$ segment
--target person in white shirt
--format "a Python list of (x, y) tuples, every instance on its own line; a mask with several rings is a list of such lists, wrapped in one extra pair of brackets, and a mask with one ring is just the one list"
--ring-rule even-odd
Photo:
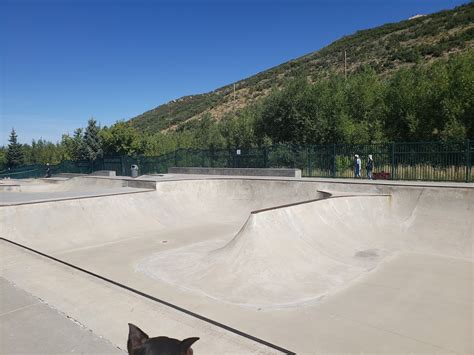
[(354, 170), (355, 176), (356, 178), (360, 178), (362, 176), (360, 175), (361, 169), (361, 160), (358, 154), (355, 154), (354, 166)]

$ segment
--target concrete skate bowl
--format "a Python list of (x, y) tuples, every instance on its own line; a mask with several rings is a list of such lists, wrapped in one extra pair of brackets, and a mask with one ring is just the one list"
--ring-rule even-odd
[[(190, 243), (220, 236), (218, 232), (225, 230), (226, 235), (235, 235), (252, 210), (305, 200), (323, 198), (326, 194), (318, 191), (316, 186), (299, 182), (252, 180), (195, 180), (160, 182), (156, 185), (156, 191), (81, 199), (72, 199), (3, 207), (0, 217), (1, 235), (6, 238), (46, 252), (60, 252), (80, 248), (92, 248), (109, 243), (114, 243), (135, 238), (163, 238), (172, 234)], [(84, 178), (77, 178), (63, 184), (52, 184), (51, 189), (72, 189), (90, 186), (90, 182), (101, 187), (116, 187), (123, 183), (119, 180), (83, 180)], [(26, 186), (27, 191), (49, 189), (49, 185), (34, 184)], [(202, 231), (202, 235), (194, 235), (197, 231)]]
[[(0, 217), (3, 237), (53, 255), (65, 255), (85, 267), (102, 272), (108, 272), (102, 265), (98, 266), (98, 260), (111, 258), (110, 246), (122, 246), (119, 255), (107, 264), (112, 271), (114, 262), (122, 262), (126, 256), (131, 269), (140, 273), (128, 273), (127, 277), (144, 277), (151, 281), (155, 280), (214, 301), (252, 308), (269, 308), (292, 307), (319, 300), (351, 284), (377, 268), (381, 262), (406, 251), (472, 259), (474, 193), (468, 189), (341, 184), (296, 181), (245, 179), (207, 179), (158, 182), (155, 191), (140, 193), (4, 207)], [(138, 243), (150, 246), (128, 256), (128, 248)], [(82, 251), (96, 252), (94, 258), (86, 258)], [(158, 240), (168, 242), (166, 248), (157, 247)]]
[[(314, 302), (349, 285), (354, 281), (377, 267), (382, 260), (407, 251), (412, 252), (472, 259), (474, 194), (468, 190), (402, 187), (380, 187), (358, 186), (359, 193), (341, 192), (328, 198), (252, 212), (242, 227), (231, 240), (218, 248), (212, 241), (195, 244), (153, 255), (143, 260), (137, 265), (137, 269), (149, 276), (221, 302), (257, 308), (276, 308), (296, 306), (309, 302)], [(320, 188), (334, 188), (334, 185), (314, 184)], [(351, 190), (350, 185), (342, 189)], [(375, 192), (379, 195), (367, 195)]]
[[(474, 353), (472, 337), (473, 227), (474, 188), (386, 185), (388, 184), (256, 179), (211, 179), (156, 182), (156, 190), (137, 193), (91, 197), (0, 207), (0, 236), (21, 244), (149, 295), (299, 353)], [(170, 307), (168, 318), (160, 324), (160, 313), (149, 312), (152, 303), (144, 297), (131, 302), (112, 303), (120, 290), (98, 279), (93, 287), (85, 287), (76, 272), (65, 266), (29, 253), (20, 253), (17, 247), (3, 243), (2, 258), (12, 263), (6, 273), (11, 279), (45, 300), (66, 314), (72, 313), (83, 324), (119, 344), (126, 339), (123, 325), (132, 320), (150, 330), (154, 323), (164, 327), (150, 333), (183, 337), (169, 330), (185, 328), (188, 320), (179, 318), (179, 310)], [(106, 305), (90, 303), (96, 299), (94, 290), (104, 288)], [(63, 285), (77, 296), (69, 299), (54, 288)], [(203, 344), (213, 342), (204, 334), (191, 332), (185, 336), (202, 336)]]

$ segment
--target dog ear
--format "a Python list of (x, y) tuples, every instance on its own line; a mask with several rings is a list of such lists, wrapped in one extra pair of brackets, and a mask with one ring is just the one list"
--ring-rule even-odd
[(200, 339), (199, 337), (192, 337), (190, 338), (189, 338), (182, 340), (180, 346), (182, 355), (183, 354), (192, 355), (193, 353), (192, 349), (191, 348), (192, 344), (196, 342), (196, 341)]
[(136, 350), (140, 348), (144, 343), (146, 341), (149, 339), (148, 335), (145, 333), (139, 328), (133, 324), (129, 323), (129, 336), (128, 338), (127, 347), (129, 354), (131, 354)]

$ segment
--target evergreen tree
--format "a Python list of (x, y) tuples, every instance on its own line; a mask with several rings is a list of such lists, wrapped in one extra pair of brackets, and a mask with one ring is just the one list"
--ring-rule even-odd
[(66, 157), (75, 161), (86, 159), (85, 157), (85, 147), (83, 129), (78, 127), (74, 132), (73, 138), (69, 134), (65, 134), (62, 136), (61, 145), (64, 148)]
[(74, 133), (71, 144), (72, 154), (72, 158), (77, 161), (79, 160), (83, 160), (87, 159), (86, 150), (86, 148), (84, 136), (84, 132), (83, 128), (77, 128), (74, 132)]
[(12, 168), (22, 165), (24, 162), (24, 157), (22, 148), (21, 144), (18, 143), (17, 139), (17, 135), (14, 129), (12, 129), (9, 140), (10, 144), (9, 142), (8, 148), (6, 153), (6, 157), (7, 167)]
[(95, 119), (91, 118), (88, 122), (88, 125), (85, 131), (84, 136), (84, 158), (92, 161), (103, 156), (102, 141), (100, 133), (100, 128), (97, 124)]
[(5, 169), (6, 165), (6, 153), (7, 149), (3, 146), (1, 147), (0, 148), (0, 171)]

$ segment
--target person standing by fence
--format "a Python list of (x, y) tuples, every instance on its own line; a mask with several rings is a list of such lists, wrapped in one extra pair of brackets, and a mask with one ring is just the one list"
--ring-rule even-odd
[(354, 173), (356, 178), (360, 178), (361, 177), (360, 173), (361, 169), (361, 160), (358, 154), (355, 154), (354, 159)]
[(367, 177), (368, 179), (372, 180), (372, 172), (374, 165), (374, 163), (373, 158), (371, 154), (368, 155), (368, 160), (366, 165)]
[(52, 175), (51, 169), (49, 163), (46, 164), (46, 169), (45, 178), (50, 178)]

